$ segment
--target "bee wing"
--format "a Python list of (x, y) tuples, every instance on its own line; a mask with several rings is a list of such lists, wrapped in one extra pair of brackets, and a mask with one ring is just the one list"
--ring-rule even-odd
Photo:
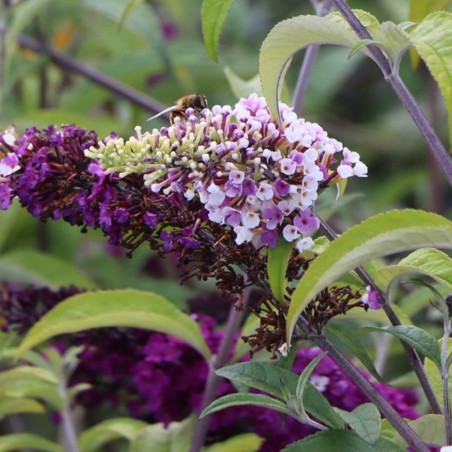
[(147, 119), (147, 121), (153, 120), (154, 119), (164, 114), (173, 110), (174, 110), (175, 107), (173, 106), (163, 110), (157, 114)]

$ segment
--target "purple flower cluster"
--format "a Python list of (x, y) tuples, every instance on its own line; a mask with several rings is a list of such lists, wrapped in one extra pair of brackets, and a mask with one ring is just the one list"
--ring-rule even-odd
[[(73, 376), (72, 383), (86, 382), (92, 384), (93, 388), (79, 396), (79, 402), (93, 409), (103, 402), (111, 404), (116, 407), (125, 406), (133, 416), (153, 422), (169, 423), (183, 419), (191, 413), (200, 411), (203, 393), (208, 374), (208, 366), (204, 358), (182, 340), (160, 333), (134, 329), (109, 328), (89, 331), (71, 336), (70, 344), (84, 346), (79, 365)], [(281, 415), (274, 410), (245, 406), (221, 411), (212, 416), (207, 442), (220, 441), (240, 432), (252, 431), (264, 438), (260, 451), (271, 452), (313, 433), (313, 429), (290, 417), (281, 422)], [(9, 285), (0, 292), (0, 312), (5, 321), (4, 329), (25, 332), (41, 316), (64, 298), (73, 294), (73, 289), (65, 289), (55, 292), (41, 288), (21, 288)], [(333, 405), (345, 410), (351, 410), (369, 400), (327, 355), (322, 359), (311, 376), (311, 381)], [(404, 418), (414, 419), (419, 416), (414, 407), (417, 401), (415, 391), (393, 388), (381, 383), (372, 384)], [(212, 353), (216, 353), (223, 335), (214, 318), (194, 313), (193, 318), (199, 322), (202, 333)], [(299, 374), (321, 351), (317, 348), (304, 348), (299, 350), (292, 369)], [(217, 396), (236, 392), (229, 381), (222, 380)], [(68, 345), (60, 340), (58, 344), (59, 349), (65, 349)], [(34, 304), (36, 300), (41, 300), (38, 306)]]
[(230, 227), (234, 231), (236, 244), (252, 242), (257, 249), (263, 245), (274, 247), (281, 236), (288, 242), (296, 241), (299, 251), (310, 248), (314, 242), (306, 236), (318, 228), (319, 222), (312, 211), (319, 190), (334, 182), (354, 176), (363, 177), (367, 176), (367, 167), (361, 162), (358, 154), (343, 147), (341, 143), (329, 137), (319, 125), (298, 118), (292, 110), (284, 104), (280, 104), (281, 125), (273, 118), (264, 98), (254, 94), (245, 99), (241, 99), (233, 109), (229, 106), (217, 106), (202, 111), (199, 118), (192, 109), (187, 110), (187, 120), (176, 119), (174, 125), (142, 134), (137, 127), (137, 136), (125, 141), (121, 138), (109, 138), (86, 151), (87, 156), (99, 162), (103, 170), (125, 176), (135, 173), (144, 174), (145, 183), (153, 192), (166, 195), (179, 194), (189, 201), (196, 199), (202, 203), (210, 221)]
[(33, 128), (27, 129), (23, 135), (18, 135), (13, 127), (0, 135), (0, 208), (7, 209), (15, 197), (34, 216), (42, 220), (53, 219), (61, 219), (84, 228), (101, 228), (111, 244), (122, 246), (132, 251), (146, 240), (154, 248), (162, 248), (171, 249), (171, 241), (161, 231), (170, 223), (175, 230), (174, 235), (180, 234), (183, 238), (191, 233), (192, 227), (184, 233), (186, 227), (193, 224), (197, 218), (201, 217), (195, 209), (193, 215), (189, 211), (183, 212), (183, 207), (176, 197), (154, 195), (144, 186), (142, 176), (133, 175), (120, 180), (117, 174), (109, 174), (101, 169), (97, 163), (85, 157), (84, 151), (97, 145), (98, 140), (95, 133), (86, 131), (73, 125), (69, 125), (59, 128), (52, 126), (42, 131)]

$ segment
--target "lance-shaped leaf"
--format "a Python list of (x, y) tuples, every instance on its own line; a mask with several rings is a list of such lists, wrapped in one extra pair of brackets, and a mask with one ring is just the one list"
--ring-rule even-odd
[(400, 211), (391, 211), (373, 217), (353, 227), (336, 239), (310, 266), (304, 275), (293, 294), (287, 318), (287, 343), (290, 344), (291, 337), (298, 318), (310, 301), (315, 297), (318, 292), (349, 271), (375, 258), (394, 253), (422, 247), (452, 248), (452, 222), (436, 214), (409, 209)]
[(357, 337), (355, 329), (336, 323), (329, 323), (326, 328), (326, 335), (329, 340), (341, 350), (347, 354), (351, 354), (360, 360), (361, 362), (366, 368), (377, 380), (382, 381), (382, 380), (375, 367), (366, 349)]
[(217, 56), (220, 34), (228, 12), (234, 0), (204, 0), (203, 2), (201, 14), (202, 18), (202, 27), (205, 45), (210, 58), (215, 61), (217, 61)]
[(257, 74), (249, 80), (245, 80), (241, 78), (227, 65), (224, 69), (224, 73), (229, 83), (229, 85), (236, 98), (239, 99), (243, 97), (247, 98), (250, 94), (255, 93), (262, 96), (261, 89), (262, 91), (259, 75)]
[(450, 31), (452, 28), (452, 13), (444, 11), (439, 11), (429, 14), (409, 35), (410, 39), (416, 50), (427, 66), (432, 75), (437, 82), (445, 102), (449, 117), (449, 136), (452, 137), (452, 53), (450, 50), (452, 46), (452, 34)]
[(378, 270), (375, 276), (375, 282), (385, 293), (395, 279), (404, 275), (416, 273), (429, 276), (438, 282), (447, 286), (452, 290), (452, 260), (447, 254), (435, 249), (428, 248), (417, 250), (402, 260), (396, 265), (389, 265)]
[(196, 424), (196, 417), (192, 415), (180, 422), (173, 422), (166, 426), (162, 423), (151, 425), (139, 431), (131, 443), (130, 452), (184, 452), (189, 450), (195, 424)]
[(313, 434), (302, 440), (291, 444), (282, 450), (282, 452), (299, 452), (304, 451), (327, 452), (336, 451), (359, 452), (376, 452), (376, 449), (362, 439), (354, 432), (341, 430), (326, 430)]
[(307, 412), (304, 407), (304, 393), (308, 382), (317, 365), (326, 354), (325, 352), (319, 355), (308, 364), (300, 375), (298, 381), (295, 394), (298, 406), (303, 413)]
[[(451, 4), (451, 0), (410, 0), (409, 13), (408, 18), (410, 22), (416, 23), (420, 22), (429, 14), (435, 11), (445, 9), (447, 5)], [(419, 63), (419, 56), (413, 48), (410, 51), (410, 56), (413, 68), (417, 68)]]
[(9, 415), (16, 413), (43, 413), (45, 410), (43, 405), (32, 399), (11, 397), (2, 395), (0, 395), (0, 420)]
[(3, 435), (0, 439), (0, 451), (4, 452), (21, 450), (27, 448), (32, 448), (35, 450), (53, 452), (63, 452), (63, 448), (59, 445), (37, 435), (24, 433), (19, 434), (15, 434)]
[[(421, 417), (415, 420), (407, 421), (407, 423), (420, 438), (423, 441), (427, 444), (435, 444), (437, 445), (444, 444), (445, 432), (445, 423), (443, 415), (429, 414)], [(406, 442), (388, 421), (384, 419), (381, 426), (381, 437), (388, 439), (397, 444), (405, 446), (404, 450), (406, 450)]]
[(43, 381), (57, 385), (58, 379), (53, 373), (46, 369), (39, 368), (30, 366), (20, 366), (18, 367), (3, 371), (0, 374), (0, 387), (7, 385), (12, 381), (23, 378), (28, 379), (35, 379), (38, 381)]
[(336, 411), (344, 420), (362, 439), (371, 444), (375, 444), (379, 438), (381, 426), (381, 416), (376, 406), (370, 403), (366, 403), (359, 406), (351, 412), (349, 412), (336, 408)]
[(362, 331), (378, 331), (390, 333), (407, 343), (417, 350), (418, 352), (432, 360), (439, 368), (441, 364), (440, 351), (437, 340), (430, 334), (420, 328), (410, 325), (399, 325), (397, 326), (388, 326), (382, 327), (366, 326), (361, 328)]
[(163, 297), (153, 293), (134, 290), (113, 290), (84, 293), (74, 296), (59, 304), (38, 321), (27, 334), (17, 350), (19, 355), (44, 341), (61, 334), (77, 332), (100, 327), (131, 327), (147, 329), (173, 335), (185, 341), (196, 349), (206, 358), (210, 357), (210, 352), (200, 331), (198, 324)]
[(132, 441), (142, 429), (147, 427), (148, 424), (139, 420), (128, 418), (117, 418), (104, 421), (84, 431), (80, 436), (79, 443), (81, 452), (93, 452), (100, 449), (105, 444), (116, 439), (123, 438)]
[(89, 289), (93, 289), (97, 286), (76, 267), (65, 261), (51, 255), (31, 250), (18, 250), (0, 256), (0, 273), (3, 279), (29, 284), (34, 284), (57, 289), (62, 286), (74, 285), (81, 288)]
[[(275, 117), (280, 118), (277, 104), (284, 75), (293, 55), (297, 52), (313, 44), (333, 44), (351, 47), (358, 42), (359, 38), (340, 15), (335, 13), (322, 17), (310, 15), (298, 16), (278, 23), (269, 33), (262, 44), (259, 57), (259, 71), (264, 95), (267, 100), (270, 109)], [(376, 18), (368, 13), (357, 10), (353, 10), (368, 29), (377, 30), (379, 25)], [(365, 46), (362, 51), (367, 52)]]
[[(432, 388), (440, 404), (443, 408), (444, 402), (443, 387), (443, 383), (441, 375), (441, 369), (430, 359), (426, 359), (424, 363), (424, 367), (429, 381)], [(450, 337), (448, 340), (448, 350), (449, 358), (452, 351), (452, 340)], [(449, 393), (452, 388), (451, 380), (449, 377), (448, 387), (449, 385)], [(442, 337), (438, 342), (438, 346), (442, 348)], [(449, 368), (449, 374), (451, 373)]]
[(288, 263), (293, 249), (293, 243), (290, 243), (285, 240), (280, 240), (275, 248), (270, 248), (268, 251), (267, 271), (270, 285), (273, 295), (278, 301), (283, 302), (287, 287), (287, 280), (286, 275)]
[(230, 394), (222, 397), (216, 400), (203, 410), (200, 417), (204, 417), (224, 409), (237, 406), (250, 405), (263, 407), (273, 409), (283, 414), (291, 415), (296, 417), (295, 413), (290, 410), (285, 403), (267, 396), (261, 394), (241, 393), (236, 394)]
[(211, 446), (206, 448), (204, 452), (251, 452), (259, 450), (260, 447), (264, 440), (264, 439), (253, 433), (244, 433), (235, 436), (224, 441), (220, 443), (216, 443)]
[[(265, 363), (253, 362), (240, 363), (220, 369), (216, 371), (217, 375), (227, 378), (233, 382), (242, 384), (268, 393), (280, 400), (284, 400), (283, 385), (285, 385), (290, 394), (295, 394), (298, 381), (298, 376), (294, 373), (286, 369)], [(303, 402), (305, 410), (322, 422), (332, 427), (338, 427), (342, 425), (342, 421), (332, 408), (327, 400), (311, 383), (307, 382), (303, 395)]]

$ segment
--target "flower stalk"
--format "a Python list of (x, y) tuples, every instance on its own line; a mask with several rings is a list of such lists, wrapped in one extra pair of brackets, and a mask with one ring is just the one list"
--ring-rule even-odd
[[(416, 101), (398, 74), (394, 72), (387, 58), (378, 46), (374, 45), (370, 45), (369, 50), (384, 76), (412, 118), (417, 127), (421, 133), (437, 163), (443, 172), (450, 185), (452, 186), (452, 158), (446, 150), (432, 127), (429, 123)], [(334, 0), (335, 5), (352, 28), (361, 39), (372, 39), (372, 37), (350, 8), (345, 0)]]
[[(425, 372), (425, 370), (417, 351), (407, 343), (403, 341), (400, 341), (406, 353), (407, 358), (419, 381), (428, 401), (433, 413), (439, 414), (443, 413), (441, 407), (435, 393)], [(382, 307), (386, 315), (393, 326), (401, 325), (400, 319), (387, 301), (382, 293), (378, 289), (371, 277), (364, 268), (358, 267), (355, 271), (361, 279), (366, 285), (371, 287), (373, 291), (378, 291), (382, 301)], [(338, 237), (335, 232), (324, 220), (320, 219), (320, 225), (321, 229), (330, 240), (334, 240)]]
[[(429, 448), (427, 447), (413, 430), (402, 418), (386, 400), (369, 382), (349, 360), (335, 347), (328, 340), (325, 336), (321, 336), (311, 337), (311, 340), (323, 350), (328, 352), (329, 357), (338, 364), (341, 368), (377, 407), (382, 414), (405, 440), (411, 446), (418, 452), (428, 452)], [(303, 329), (308, 327), (301, 318), (299, 322)]]
[[(218, 351), (209, 367), (209, 371), (206, 384), (204, 391), (200, 413), (212, 402), (213, 402), (217, 394), (221, 379), (215, 372), (226, 365), (230, 356), (236, 336), (242, 322), (244, 315), (247, 311), (248, 300), (250, 293), (250, 288), (244, 290), (243, 294), (239, 298), (238, 303), (232, 305), (230, 309), (226, 326), (224, 330), (224, 335), (221, 341)], [(204, 443), (208, 428), (210, 417), (207, 416), (197, 421), (191, 445), (190, 452), (198, 452)]]

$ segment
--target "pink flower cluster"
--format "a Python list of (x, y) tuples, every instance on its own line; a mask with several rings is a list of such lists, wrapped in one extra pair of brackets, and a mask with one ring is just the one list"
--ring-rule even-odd
[(319, 125), (301, 119), (286, 105), (280, 104), (281, 125), (272, 115), (263, 97), (252, 94), (246, 99), (242, 99), (234, 106), (214, 106), (212, 110), (204, 109), (199, 116), (188, 110), (188, 120), (177, 118), (173, 126), (141, 134), (141, 130), (128, 141), (112, 138), (87, 151), (86, 155), (99, 161), (102, 168), (125, 175), (132, 173), (142, 173), (152, 192), (161, 194), (180, 193), (187, 201), (198, 200), (204, 205), (210, 221), (232, 227), (237, 245), (251, 241), (257, 248), (263, 245), (275, 247), (281, 235), (287, 242), (295, 242), (300, 251), (311, 248), (313, 242), (309, 235), (319, 227), (319, 221), (312, 211), (320, 189), (353, 176), (366, 177), (367, 168), (356, 152), (351, 152), (335, 139), (330, 138)]

